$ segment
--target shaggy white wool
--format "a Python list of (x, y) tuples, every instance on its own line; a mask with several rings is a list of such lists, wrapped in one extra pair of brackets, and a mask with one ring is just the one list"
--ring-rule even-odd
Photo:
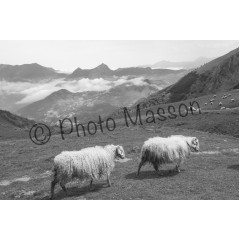
[(86, 148), (79, 151), (65, 151), (58, 155), (54, 159), (54, 177), (51, 183), (51, 199), (53, 199), (55, 186), (58, 182), (63, 190), (67, 193), (66, 189), (65, 184), (75, 178), (83, 180), (91, 179), (90, 188), (91, 188), (93, 180), (107, 178), (108, 186), (111, 186), (110, 179), (109, 180), (110, 174), (114, 167), (114, 161), (119, 157), (123, 159), (125, 156), (124, 149), (120, 146), (108, 145), (104, 147), (97, 146), (95, 147)]
[(121, 146), (108, 145), (104, 147), (97, 146), (95, 147), (86, 148), (79, 151), (65, 151), (58, 155), (54, 159), (54, 164), (57, 175), (55, 176), (58, 180), (62, 182), (66, 182), (74, 178), (77, 178), (81, 180), (92, 178), (90, 179), (100, 179), (104, 178), (108, 175), (110, 175), (110, 173), (114, 167), (114, 161), (118, 154), (119, 155), (121, 151), (122, 156), (120, 155), (120, 157), (124, 158), (124, 152)]
[(157, 137), (151, 138), (144, 142), (144, 144), (141, 151), (141, 161), (146, 162), (155, 163), (155, 162), (159, 164), (176, 162), (180, 164), (181, 163), (185, 160), (187, 156), (189, 156), (191, 151), (198, 151), (199, 149), (199, 143), (196, 137), (187, 137), (180, 135), (174, 135), (167, 138)]

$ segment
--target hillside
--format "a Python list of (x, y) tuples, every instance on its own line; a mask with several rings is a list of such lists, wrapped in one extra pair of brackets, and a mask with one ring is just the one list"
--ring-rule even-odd
[(53, 93), (49, 96), (39, 101), (33, 103), (17, 111), (19, 115), (32, 119), (40, 121), (45, 121), (53, 124), (57, 123), (59, 119), (76, 116), (80, 121), (88, 121), (96, 119), (99, 115), (104, 116), (111, 113), (117, 108), (121, 106), (127, 106), (131, 105), (138, 99), (145, 97), (158, 90), (157, 87), (146, 80), (140, 82), (142, 85), (136, 85), (130, 82), (125, 83), (110, 89), (106, 91), (94, 91), (80, 92), (74, 93), (64, 89), (58, 91)]
[(11, 137), (18, 138), (22, 138), (27, 136), (28, 134), (29, 129), (32, 127), (35, 122), (31, 120), (15, 115), (7, 111), (0, 110), (0, 140), (4, 138), (13, 138)]
[(172, 85), (164, 89), (157, 92), (145, 99), (141, 102), (136, 102), (142, 105), (151, 105), (152, 100), (156, 98), (159, 103), (166, 103), (175, 102), (187, 99), (194, 98), (210, 94), (227, 91), (239, 88), (239, 49), (235, 49), (227, 54), (210, 62), (195, 70), (182, 77), (179, 81)]
[[(115, 131), (111, 132), (104, 129), (104, 134), (100, 132), (93, 136), (77, 137), (75, 132), (64, 140), (58, 135), (53, 135), (47, 144), (40, 146), (34, 145), (29, 139), (0, 142), (2, 154), (0, 154), (0, 161), (2, 165), (0, 169), (0, 199), (49, 199), (52, 176), (52, 157), (64, 151), (68, 151), (79, 150), (83, 148), (98, 145), (114, 144), (123, 146), (126, 154), (126, 159), (122, 162), (116, 162), (115, 167), (111, 175), (112, 186), (108, 188), (105, 180), (99, 181), (94, 181), (92, 189), (89, 189), (89, 181), (82, 182), (78, 181), (73, 181), (67, 184), (68, 196), (64, 193), (60, 186), (56, 186), (55, 195), (55, 199), (112, 199), (136, 199), (221, 199), (239, 199), (239, 139), (235, 138), (231, 136), (208, 133), (191, 129), (185, 129), (180, 125), (177, 127), (167, 127), (160, 124), (148, 124), (144, 126), (117, 127)], [(152, 166), (147, 165), (143, 167), (139, 176), (137, 178), (136, 174), (140, 152), (143, 142), (149, 138), (156, 135), (163, 136), (178, 135), (196, 136), (199, 140), (200, 144), (200, 152), (191, 155), (182, 166), (179, 174), (174, 172), (170, 173), (168, 170), (173, 169), (175, 165), (164, 166), (161, 170), (161, 176), (157, 175)], [(198, 115), (184, 118), (183, 121), (194, 122), (195, 126), (199, 125), (198, 120)], [(14, 151), (9, 151), (9, 146), (14, 146)], [(201, 116), (208, 120), (208, 113)], [(212, 122), (220, 116), (216, 114)], [(228, 121), (227, 115), (223, 118)]]

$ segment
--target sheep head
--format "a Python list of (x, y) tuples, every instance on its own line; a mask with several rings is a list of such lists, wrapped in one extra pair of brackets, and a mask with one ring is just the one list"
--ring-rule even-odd
[(121, 158), (122, 159), (126, 158), (125, 157), (125, 153), (123, 147), (118, 145), (116, 148), (116, 156)]
[(198, 152), (199, 150), (199, 140), (195, 137), (193, 137), (188, 140), (188, 144), (189, 146), (191, 151), (194, 152)]

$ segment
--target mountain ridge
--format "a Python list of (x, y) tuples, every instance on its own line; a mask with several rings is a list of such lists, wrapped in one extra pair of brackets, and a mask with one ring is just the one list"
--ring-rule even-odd
[(123, 83), (108, 90), (100, 91), (96, 91), (78, 92), (74, 93), (64, 89), (54, 92), (50, 95), (43, 99), (30, 104), (18, 110), (17, 114), (34, 120), (49, 122), (53, 124), (57, 122), (57, 121), (66, 117), (70, 118), (74, 116), (80, 117), (79, 118), (84, 121), (88, 121), (95, 118), (99, 115), (105, 115), (110, 113), (120, 106), (128, 106), (133, 104), (137, 99), (145, 97), (158, 90), (157, 86), (149, 82), (149, 80), (144, 80), (139, 84), (137, 85), (132, 82)]
[(35, 124), (35, 121), (30, 120), (26, 118), (19, 116), (8, 111), (2, 110), (0, 110), (0, 139), (5, 138), (10, 138), (12, 137), (17, 138), (28, 137), (28, 132), (31, 127)]
[(154, 69), (160, 68), (161, 70), (162, 68), (169, 69), (193, 69), (199, 67), (204, 64), (210, 61), (215, 58), (200, 57), (192, 61), (190, 61), (176, 62), (164, 60), (154, 63), (155, 64), (144, 65), (138, 66), (141, 67), (150, 67)]
[(18, 81), (26, 81), (39, 80), (49, 78), (59, 78), (66, 77), (66, 74), (62, 73), (58, 73), (57, 71), (52, 68), (42, 66), (37, 63), (30, 63), (32, 64), (14, 65), (4, 64), (0, 64), (0, 80), (3, 80), (11, 82)]
[(238, 48), (218, 58), (213, 60), (199, 68), (190, 72), (175, 83), (157, 92), (145, 99), (141, 102), (136, 102), (135, 105), (139, 103), (142, 107), (145, 106), (151, 106), (153, 99), (158, 99), (158, 103), (167, 103), (176, 102), (192, 98), (203, 96), (211, 93), (215, 93), (227, 91), (239, 88), (239, 48)]
[(87, 78), (91, 79), (98, 78), (111, 77), (118, 76), (116, 77), (129, 76), (152, 75), (156, 74), (161, 75), (171, 74), (174, 73), (174, 74), (183, 72), (185, 70), (180, 70), (160, 69), (152, 69), (149, 67), (143, 68), (145, 67), (135, 67), (119, 68), (115, 70), (110, 69), (106, 64), (103, 63), (98, 66), (92, 69), (84, 69), (78, 68), (73, 71), (67, 78), (68, 79), (74, 79)]

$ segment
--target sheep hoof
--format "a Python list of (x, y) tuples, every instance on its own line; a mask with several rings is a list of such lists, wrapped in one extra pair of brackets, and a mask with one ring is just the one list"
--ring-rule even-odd
[(179, 173), (180, 173), (180, 170), (177, 166), (176, 168), (176, 172)]

